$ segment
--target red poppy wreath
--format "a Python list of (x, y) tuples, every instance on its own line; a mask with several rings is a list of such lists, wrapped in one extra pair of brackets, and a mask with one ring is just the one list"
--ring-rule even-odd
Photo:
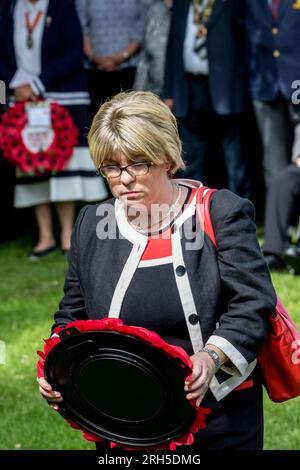
[(53, 388), (61, 392), (64, 401), (59, 404), (59, 412), (73, 428), (81, 430), (85, 439), (94, 442), (108, 442), (111, 448), (119, 446), (127, 450), (155, 449), (160, 450), (176, 450), (177, 446), (192, 445), (194, 441), (194, 434), (205, 427), (206, 416), (211, 410), (201, 407), (196, 407), (195, 402), (188, 402), (184, 390), (184, 382), (191, 373), (192, 365), (190, 358), (182, 348), (168, 344), (156, 333), (140, 327), (128, 326), (118, 319), (106, 318), (101, 320), (80, 320), (70, 323), (64, 328), (56, 328), (55, 335), (45, 341), (44, 351), (38, 351), (37, 376), (46, 378)]
[[(47, 174), (54, 174), (62, 170), (66, 165), (70, 159), (73, 153), (73, 149), (77, 144), (78, 130), (74, 124), (71, 116), (67, 109), (55, 102), (49, 103), (51, 114), (51, 123), (49, 128), (30, 128), (28, 125), (28, 116), (26, 110), (26, 106), (29, 102), (17, 102), (9, 108), (7, 112), (0, 117), (0, 147), (4, 157), (23, 172), (31, 176), (37, 176)], [(46, 100), (38, 100), (39, 104)]]

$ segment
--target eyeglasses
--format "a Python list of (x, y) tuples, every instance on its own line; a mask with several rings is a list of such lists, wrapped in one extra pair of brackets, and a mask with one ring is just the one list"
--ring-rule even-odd
[(110, 165), (99, 167), (98, 172), (105, 178), (115, 178), (120, 177), (124, 169), (130, 176), (135, 177), (146, 175), (149, 171), (150, 167), (154, 165), (152, 162), (141, 162), (139, 163), (133, 163), (126, 166), (122, 167), (115, 165)]

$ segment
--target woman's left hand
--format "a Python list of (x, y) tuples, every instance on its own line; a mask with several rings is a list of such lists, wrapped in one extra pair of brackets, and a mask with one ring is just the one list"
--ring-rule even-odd
[(213, 360), (204, 352), (198, 352), (190, 357), (193, 365), (192, 374), (188, 378), (188, 380), (186, 380), (184, 389), (187, 394), (186, 398), (189, 400), (196, 400), (196, 406), (199, 406), (203, 399), (205, 394), (207, 391), (211, 380), (215, 373), (215, 365)]
[(14, 89), (14, 95), (17, 101), (22, 101), (27, 100), (34, 97), (33, 91), (30, 85), (29, 84), (25, 84), (20, 86), (19, 86)]

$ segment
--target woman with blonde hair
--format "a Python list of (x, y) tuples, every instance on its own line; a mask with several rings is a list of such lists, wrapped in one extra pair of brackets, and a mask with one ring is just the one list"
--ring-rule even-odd
[[(121, 93), (102, 105), (94, 119), (88, 138), (93, 161), (101, 174), (107, 180), (114, 198), (103, 204), (83, 208), (77, 220), (72, 237), (69, 272), (66, 277), (65, 294), (55, 315), (55, 326), (62, 327), (75, 320), (97, 319), (111, 316), (121, 318), (125, 324), (144, 327), (156, 332), (169, 343), (184, 348), (191, 358), (193, 370), (184, 387), (186, 398), (211, 409), (206, 428), (195, 435), (195, 449), (261, 449), (263, 444), (262, 386), (255, 361), (261, 344), (267, 333), (267, 318), (274, 308), (276, 299), (267, 268), (257, 243), (252, 204), (227, 190), (220, 190), (213, 194), (210, 209), (218, 246), (218, 253), (210, 240), (201, 230), (197, 222), (196, 205), (196, 192), (203, 185), (196, 181), (174, 179), (175, 173), (184, 166), (175, 118), (166, 105), (156, 96), (149, 92)], [(44, 378), (39, 378), (40, 391), (54, 409), (58, 409), (63, 397), (55, 392)], [(99, 449), (106, 446), (99, 443)]]

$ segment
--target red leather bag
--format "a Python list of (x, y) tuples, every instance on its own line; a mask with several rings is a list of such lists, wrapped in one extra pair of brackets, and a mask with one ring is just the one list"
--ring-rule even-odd
[[(300, 395), (300, 334), (294, 322), (284, 307), (280, 299), (277, 296), (277, 302), (274, 313), (270, 315), (269, 320), (270, 328), (269, 335), (263, 343), (260, 351), (258, 355), (258, 362), (261, 369), (264, 382), (269, 398), (275, 402), (282, 402), (296, 397)], [(197, 211), (201, 226), (203, 230), (209, 237), (217, 249), (218, 249), (211, 219), (210, 212), (210, 197), (216, 190), (205, 187), (201, 187), (197, 192)]]
[(280, 299), (277, 296), (277, 303), (274, 316), (270, 316), (269, 320), (270, 324), (270, 331), (268, 337), (263, 343), (258, 358), (267, 391), (271, 400), (275, 402), (282, 402), (300, 395), (300, 335), (295, 324), (285, 309)]

